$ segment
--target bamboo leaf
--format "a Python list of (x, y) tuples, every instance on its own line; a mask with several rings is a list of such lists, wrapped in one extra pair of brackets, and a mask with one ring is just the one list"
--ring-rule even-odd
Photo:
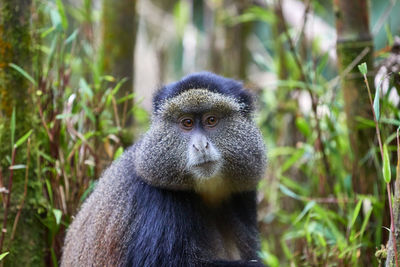
[(1, 254), (0, 255), (0, 261), (4, 259), (9, 253), (10, 252), (5, 252)]
[(315, 201), (310, 201), (305, 207), (302, 212), (298, 215), (296, 219), (294, 220), (293, 225), (298, 223), (307, 213), (309, 210), (313, 208), (316, 203)]
[(44, 38), (49, 34), (53, 32), (56, 28), (52, 26), (53, 27), (49, 27), (48, 29), (41, 33), (40, 37), (43, 38)]
[(61, 0), (56, 0), (56, 3), (58, 8), (58, 12), (61, 18), (61, 24), (64, 30), (67, 30), (68, 26), (68, 22), (67, 17), (66, 15), (64, 6)]
[(360, 237), (362, 237), (367, 226), (369, 221), (369, 219), (372, 213), (373, 209), (372, 207), (364, 216), (364, 218), (359, 234)]
[(310, 128), (308, 123), (307, 122), (304, 117), (298, 116), (300, 117), (297, 117), (295, 122), (297, 127), (300, 131), (306, 138), (310, 137), (312, 132)]
[(58, 31), (61, 32), (63, 30), (62, 19), (60, 14), (58, 10), (53, 9), (53, 10), (50, 11), (50, 16), (52, 23), (53, 27)]
[(374, 101), (373, 106), (375, 112), (376, 120), (379, 121), (380, 115), (379, 98), (380, 98), (379, 95), (380, 88), (379, 86), (376, 88)]
[(359, 71), (364, 75), (368, 74), (367, 73), (367, 65), (365, 62), (359, 65), (358, 66)]
[(79, 29), (75, 29), (73, 33), (65, 40), (65, 44), (68, 44), (74, 41), (78, 35), (79, 31)]
[(119, 90), (124, 83), (128, 80), (127, 78), (123, 78), (123, 79), (119, 81), (116, 85), (108, 95), (106, 101), (106, 106), (109, 106), (112, 100), (112, 98)]
[(388, 145), (384, 144), (383, 151), (384, 157), (383, 162), (383, 166), (382, 170), (383, 174), (383, 177), (386, 183), (390, 183), (391, 179), (390, 162), (387, 146)]
[(280, 183), (279, 188), (283, 194), (284, 194), (292, 198), (300, 200), (302, 199), (301, 196), (298, 195), (285, 186), (281, 184)]
[(17, 147), (24, 143), (30, 136), (32, 134), (33, 130), (32, 129), (28, 131), (25, 135), (18, 139), (14, 146), (15, 147)]
[(34, 85), (37, 86), (37, 83), (36, 82), (31, 75), (30, 76), (27, 72), (17, 65), (13, 63), (9, 63), (9, 66), (17, 71), (22, 75)]
[(120, 157), (124, 151), (123, 147), (119, 147), (115, 153), (114, 156), (114, 160), (118, 159)]
[(351, 229), (355, 222), (359, 214), (362, 204), (362, 200), (360, 199), (357, 204), (354, 210), (353, 214), (352, 219), (349, 226), (347, 227), (350, 229)]
[(92, 90), (84, 78), (81, 78), (79, 82), (79, 85), (81, 89), (81, 91), (83, 95), (87, 95), (90, 100), (93, 98), (93, 92)]
[(101, 78), (106, 81), (111, 82), (115, 82), (115, 78), (113, 76), (109, 75), (104, 75), (106, 76), (102, 76)]
[(96, 118), (94, 114), (90, 108), (88, 108), (82, 101), (81, 106), (85, 112), (85, 115), (88, 116), (88, 117), (91, 121), (92, 123), (96, 123)]
[(52, 210), (56, 220), (56, 224), (59, 225), (61, 221), (62, 213), (62, 211), (58, 209), (54, 209)]
[(18, 164), (16, 165), (11, 166), (10, 165), (9, 170), (13, 170), (24, 169), (26, 168), (26, 165), (22, 164)]
[(121, 79), (113, 89), (111, 92), (112, 95), (115, 95), (119, 90), (124, 83), (129, 79), (126, 78), (122, 78), (124, 79)]

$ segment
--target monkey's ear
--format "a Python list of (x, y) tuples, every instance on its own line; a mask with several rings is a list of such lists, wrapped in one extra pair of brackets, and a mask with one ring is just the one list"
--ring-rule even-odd
[(241, 105), (242, 106), (241, 111), (246, 115), (250, 115), (254, 112), (255, 106), (254, 101), (255, 103), (255, 96), (247, 89), (242, 89), (236, 97)]

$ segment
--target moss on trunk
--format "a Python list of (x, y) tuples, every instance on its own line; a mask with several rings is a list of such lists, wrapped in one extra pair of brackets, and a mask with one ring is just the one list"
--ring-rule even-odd
[[(121, 0), (117, 1), (109, 0), (103, 0), (103, 13), (102, 17), (103, 29), (103, 61), (104, 73), (113, 75), (116, 79), (128, 78), (128, 80), (121, 88), (118, 93), (117, 97), (122, 97), (133, 92), (134, 55), (137, 27), (136, 0)], [(133, 122), (133, 117), (131, 112), (126, 121), (126, 126), (132, 126)], [(127, 110), (131, 110), (133, 106), (133, 101), (130, 101)], [(123, 108), (121, 106), (119, 110), (120, 117), (122, 118)]]
[[(11, 155), (10, 120), (13, 108), (16, 110), (16, 120), (15, 141), (33, 127), (30, 112), (31, 104), (29, 94), (29, 83), (21, 74), (9, 66), (10, 62), (18, 65), (29, 73), (31, 65), (31, 41), (30, 32), (31, 0), (0, 0), (0, 116), (1, 124), (5, 126), (0, 129), (0, 143), (5, 145), (0, 146), (0, 164), (7, 187), (9, 162), (6, 156)], [(36, 217), (34, 209), (29, 206), (29, 200), (36, 193), (31, 189), (37, 188), (37, 181), (30, 181), (27, 199), (19, 221), (14, 240), (10, 246), (11, 230), (19, 203), (23, 195), (24, 181), (24, 170), (15, 170), (14, 175), (11, 198), (11, 206), (8, 214), (7, 229), (3, 250), (10, 252), (3, 263), (7, 266), (44, 266), (44, 251), (45, 245), (43, 241), (44, 228)], [(26, 164), (26, 150), (22, 147), (17, 151), (16, 164)], [(3, 219), (4, 208), (0, 210), (0, 218)]]
[[(341, 85), (344, 98), (350, 142), (353, 153), (353, 159), (352, 174), (354, 191), (359, 193), (366, 194), (373, 193), (373, 185), (376, 178), (376, 170), (372, 165), (367, 163), (361, 164), (361, 160), (367, 155), (369, 149), (375, 138), (375, 132), (373, 128), (360, 129), (357, 117), (372, 119), (372, 114), (365, 83), (362, 76), (359, 72), (357, 65), (365, 61), (371, 70), (373, 67), (373, 45), (371, 36), (369, 30), (369, 24), (368, 11), (366, 1), (360, 0), (351, 1), (341, 0), (335, 0), (336, 27), (338, 36), (337, 45), (337, 50), (339, 71), (342, 76)], [(346, 74), (345, 71), (352, 63), (356, 59), (366, 51), (357, 64), (355, 64)], [(374, 83), (370, 82), (371, 87)]]

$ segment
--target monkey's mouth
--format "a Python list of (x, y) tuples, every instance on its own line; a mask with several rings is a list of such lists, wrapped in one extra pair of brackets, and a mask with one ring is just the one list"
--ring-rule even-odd
[(206, 160), (208, 161), (204, 161), (191, 165), (189, 169), (192, 174), (197, 178), (201, 179), (208, 178), (212, 177), (218, 174), (221, 166), (221, 164), (219, 161), (211, 160)]
[(192, 167), (196, 168), (209, 169), (215, 167), (215, 166), (217, 163), (217, 161), (213, 161), (209, 160), (211, 161), (206, 161), (199, 163), (193, 165)]

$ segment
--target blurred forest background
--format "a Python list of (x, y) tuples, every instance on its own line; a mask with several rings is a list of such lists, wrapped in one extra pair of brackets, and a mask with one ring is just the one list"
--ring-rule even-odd
[[(400, 43), (400, 4), (395, 0), (241, 0), (0, 0), (0, 228), (0, 264), (6, 266), (58, 266), (65, 232), (79, 206), (90, 193), (103, 170), (148, 128), (151, 108), (151, 94), (162, 84), (177, 80), (189, 73), (206, 70), (243, 81), (245, 86), (258, 96), (258, 114), (255, 119), (261, 128), (267, 144), (269, 161), (267, 172), (259, 187), (259, 223), (262, 243), (261, 258), (271, 266), (383, 266), (388, 256), (387, 266), (395, 266), (393, 239), (400, 238), (400, 178), (398, 136), (400, 121), (399, 99)], [(390, 235), (392, 220), (397, 235)], [(390, 211), (389, 200), (393, 203), (393, 217)]]

